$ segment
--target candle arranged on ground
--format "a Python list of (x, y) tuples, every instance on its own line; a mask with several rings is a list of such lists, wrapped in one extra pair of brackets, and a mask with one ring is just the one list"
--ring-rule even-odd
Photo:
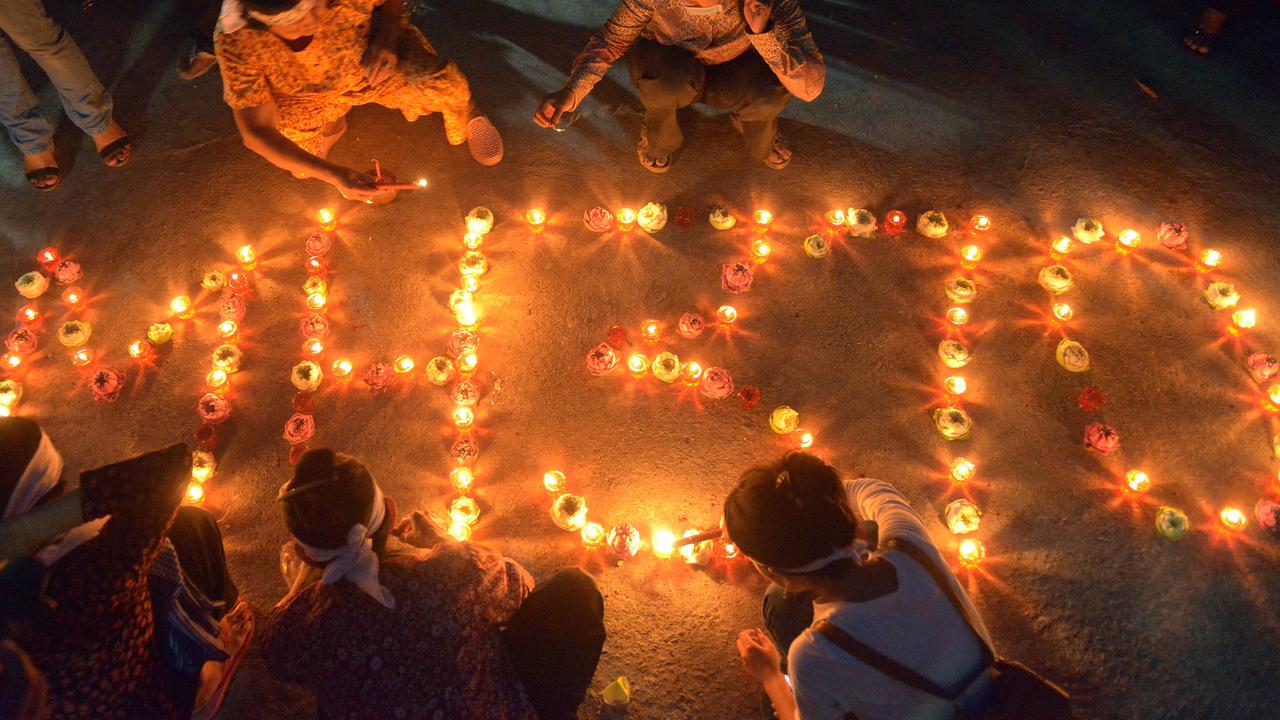
[(966, 269), (974, 269), (983, 257), (983, 251), (979, 246), (971, 244), (961, 248), (960, 252), (961, 262), (961, 266)]
[(220, 338), (230, 341), (236, 337), (238, 330), (238, 324), (232, 320), (222, 320), (216, 327), (216, 331)]
[(1130, 229), (1124, 229), (1118, 234), (1115, 247), (1117, 252), (1123, 254), (1127, 254), (1139, 246), (1141, 242), (1141, 236), (1136, 230)]
[(1052, 314), (1057, 321), (1065, 323), (1073, 318), (1073, 310), (1069, 304), (1065, 303), (1055, 303), (1052, 307)]
[(564, 473), (558, 470), (551, 470), (544, 473), (543, 478), (543, 486), (546, 491), (553, 494), (558, 495), (564, 492), (567, 484), (567, 480)]
[(253, 270), (256, 266), (257, 260), (256, 252), (252, 245), (246, 244), (237, 249), (236, 256), (241, 266), (244, 270), (249, 271)]
[(960, 544), (958, 552), (959, 557), (962, 564), (967, 567), (972, 567), (976, 566), (982, 562), (986, 555), (985, 548), (979, 540), (975, 539), (965, 539)]
[(399, 355), (393, 362), (393, 369), (396, 373), (403, 374), (411, 372), (415, 367), (415, 362), (411, 356), (405, 355)]
[(73, 286), (63, 291), (61, 297), (65, 305), (70, 309), (78, 308), (82, 306), (85, 298), (84, 291), (79, 287)]
[(717, 322), (721, 325), (727, 327), (735, 322), (738, 317), (738, 312), (733, 306), (727, 305), (722, 305), (717, 309), (716, 316)]
[(827, 222), (834, 227), (842, 227), (846, 222), (846, 214), (844, 208), (837, 208), (826, 212), (825, 217)]
[(953, 307), (947, 310), (946, 315), (947, 321), (951, 324), (957, 326), (963, 325), (968, 322), (970, 315), (968, 309), (961, 307)]
[(1237, 507), (1229, 506), (1222, 509), (1219, 515), (1220, 521), (1225, 529), (1232, 532), (1237, 532), (1244, 529), (1248, 523), (1248, 518), (1244, 511)]
[(636, 378), (641, 378), (648, 374), (650, 361), (643, 354), (637, 353), (632, 353), (628, 358), (627, 364), (629, 372)]
[(1255, 309), (1251, 308), (1234, 311), (1231, 317), (1233, 331), (1237, 332), (1254, 328), (1257, 322), (1257, 314)]
[(901, 230), (905, 227), (907, 220), (906, 214), (899, 210), (891, 210), (886, 214), (885, 221), (886, 228), (891, 231), (896, 231)]
[(482, 235), (488, 234), (492, 230), (494, 223), (494, 214), (487, 208), (482, 206), (478, 206), (471, 209), (465, 217), (465, 224), (467, 232)]
[(450, 484), (459, 492), (466, 492), (473, 486), (475, 479), (473, 471), (467, 467), (463, 466), (453, 468), (450, 472)]
[(216, 368), (210, 371), (206, 376), (205, 382), (207, 387), (212, 390), (217, 390), (227, 385), (229, 377), (227, 371)]
[(334, 375), (340, 378), (346, 378), (350, 376), (354, 368), (352, 361), (345, 358), (340, 358), (333, 361), (332, 368)]
[(1200, 272), (1205, 273), (1210, 272), (1218, 268), (1222, 260), (1222, 256), (1220, 252), (1214, 249), (1205, 249), (1200, 255), (1197, 264), (1197, 268)]
[(80, 348), (72, 354), (71, 359), (72, 364), (78, 367), (83, 367), (89, 365), (92, 361), (94, 357), (93, 350), (86, 348)]
[(317, 338), (309, 338), (304, 341), (303, 346), (304, 353), (311, 355), (320, 355), (324, 350), (324, 346), (322, 341)]
[(949, 473), (952, 480), (958, 483), (965, 483), (970, 481), (976, 473), (976, 465), (971, 461), (963, 457), (958, 457), (952, 460)]
[(527, 211), (526, 215), (526, 219), (531, 230), (535, 232), (541, 231), (545, 225), (546, 219), (546, 214), (541, 208), (534, 208)]
[(677, 537), (672, 531), (665, 529), (659, 529), (654, 532), (650, 542), (653, 553), (656, 557), (664, 559), (669, 558), (675, 553), (675, 544)]
[(475, 417), (474, 412), (470, 407), (460, 406), (454, 409), (452, 413), (452, 418), (456, 427), (463, 429), (471, 427), (474, 423)]
[(1072, 241), (1070, 237), (1066, 236), (1062, 236), (1052, 242), (1050, 255), (1055, 259), (1063, 259), (1068, 255), (1072, 247)]
[(616, 227), (619, 231), (628, 232), (632, 230), (635, 224), (637, 215), (635, 210), (631, 208), (620, 208), (615, 214)]
[(753, 260), (757, 262), (764, 262), (769, 256), (772, 250), (772, 246), (767, 238), (756, 238), (751, 245), (751, 252)]
[(316, 218), (319, 225), (320, 229), (326, 232), (331, 232), (336, 228), (337, 220), (335, 212), (329, 208), (323, 208), (317, 211)]
[(641, 338), (644, 342), (651, 343), (656, 343), (660, 341), (662, 336), (662, 327), (656, 320), (646, 320), (641, 328)]
[(190, 319), (194, 314), (193, 305), (191, 299), (185, 295), (178, 295), (171, 299), (169, 304), (169, 308), (174, 315), (181, 319)]
[(150, 344), (142, 340), (134, 340), (128, 346), (128, 354), (134, 359), (140, 361), (146, 361), (152, 359), (153, 353)]
[(979, 233), (983, 233), (991, 229), (992, 223), (989, 217), (985, 215), (980, 214), (972, 216), (970, 223), (970, 227), (975, 234)]
[(954, 396), (959, 396), (964, 394), (967, 389), (967, 383), (964, 377), (956, 375), (945, 377), (943, 383), (943, 387), (948, 394)]
[(1141, 493), (1145, 492), (1151, 488), (1151, 479), (1147, 473), (1141, 470), (1129, 470), (1126, 474), (1126, 486), (1129, 491)]
[(607, 534), (604, 528), (601, 524), (594, 522), (588, 522), (583, 526), (580, 536), (585, 546), (590, 549), (596, 549), (602, 547), (606, 541)]
[(773, 220), (773, 215), (770, 211), (762, 209), (756, 209), (753, 214), (753, 220), (757, 231), (764, 232), (768, 230)]

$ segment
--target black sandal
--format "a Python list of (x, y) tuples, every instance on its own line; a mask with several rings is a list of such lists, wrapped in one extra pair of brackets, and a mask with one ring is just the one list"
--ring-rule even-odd
[(1197, 27), (1191, 30), (1183, 39), (1184, 46), (1190, 51), (1202, 56), (1208, 55), (1212, 51), (1215, 44), (1221, 34), (1207, 32)]
[[(132, 148), (130, 138), (126, 135), (113, 141), (98, 151), (99, 155), (108, 167), (119, 168), (127, 164), (131, 158), (131, 154)], [(113, 163), (113, 159), (118, 160)]]
[(26, 172), (25, 176), (30, 184), (36, 189), (45, 192), (52, 191), (60, 184), (62, 177), (61, 169), (56, 166), (47, 166)]

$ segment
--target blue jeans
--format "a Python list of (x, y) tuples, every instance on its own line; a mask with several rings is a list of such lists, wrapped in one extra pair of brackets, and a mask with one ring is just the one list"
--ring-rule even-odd
[[(110, 96), (91, 69), (84, 55), (66, 31), (49, 17), (40, 0), (0, 0), (0, 30), (12, 43), (31, 55), (44, 71), (59, 94), (63, 107), (72, 121), (90, 137), (103, 132), (111, 122), (112, 104)], [(25, 156), (49, 150), (53, 132), (52, 124), (39, 111), (37, 99), (21, 74), (17, 59), (9, 44), (0, 39), (0, 123), (5, 126), (12, 141)]]
[(787, 596), (783, 588), (772, 582), (764, 595), (762, 606), (765, 628), (772, 637), (781, 654), (781, 669), (787, 673), (787, 657), (790, 647), (797, 637), (812, 625), (814, 616), (812, 600), (806, 597)]

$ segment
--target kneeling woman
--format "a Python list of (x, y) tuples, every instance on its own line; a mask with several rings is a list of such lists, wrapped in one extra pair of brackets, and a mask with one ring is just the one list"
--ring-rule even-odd
[(301, 177), (314, 177), (330, 183), (351, 199), (368, 200), (376, 195), (372, 176), (325, 161), (329, 150), (346, 129), (346, 116), (351, 107), (372, 103), (400, 110), (409, 122), (434, 112), (441, 112), (449, 144), (469, 143), (472, 156), (483, 165), (496, 165), (504, 155), (501, 137), (490, 121), (473, 110), (468, 82), (454, 63), (438, 56), (423, 34), (406, 20), (403, 0), (225, 0), (214, 44), (224, 84), (224, 99), (231, 108), (245, 145), (277, 166)]
[(420, 512), (396, 528), (395, 507), (359, 461), (327, 450), (312, 450), (301, 458), (293, 478), (281, 488), (280, 501), (295, 550), (304, 564), (288, 595), (273, 609), (261, 643), (268, 668), (281, 680), (305, 685), (315, 696), (321, 717), (381, 720), (400, 717), (439, 717), (454, 720), (568, 720), (575, 717), (593, 675), (604, 642), (603, 601), (591, 578), (579, 570), (562, 570), (535, 587), (527, 570), (496, 552), (474, 543), (456, 543), (438, 533)]
[[(829, 720), (950, 719), (958, 709), (983, 708), (990, 698), (990, 640), (985, 627), (903, 495), (888, 483), (872, 479), (842, 480), (836, 470), (814, 456), (793, 452), (775, 463), (746, 471), (726, 501), (724, 513), (726, 532), (771, 584), (763, 601), (766, 630), (744, 630), (736, 643), (747, 674), (760, 683), (782, 720)], [(874, 550), (859, 530), (859, 521), (872, 521), (878, 526), (879, 548)]]

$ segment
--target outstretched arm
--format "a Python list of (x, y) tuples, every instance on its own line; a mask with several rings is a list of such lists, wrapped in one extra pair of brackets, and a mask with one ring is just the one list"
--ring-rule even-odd
[(362, 200), (374, 197), (377, 193), (373, 178), (363, 173), (331, 163), (306, 151), (280, 133), (276, 126), (276, 110), (274, 102), (268, 101), (264, 104), (252, 107), (233, 109), (233, 114), (244, 145), (279, 168), (325, 181), (337, 188), (347, 199)]

